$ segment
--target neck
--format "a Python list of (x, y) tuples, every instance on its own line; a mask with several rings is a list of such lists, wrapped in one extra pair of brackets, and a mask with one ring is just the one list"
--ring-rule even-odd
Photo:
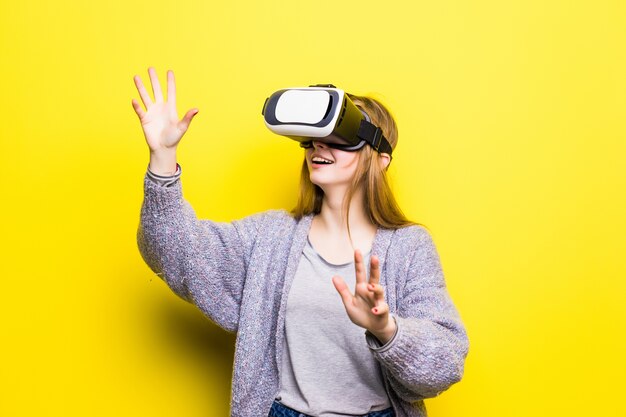
[[(334, 188), (331, 190), (325, 190), (320, 214), (316, 216), (316, 220), (324, 231), (329, 235), (348, 239), (348, 228), (345, 219), (345, 214), (342, 210), (342, 205), (344, 196), (347, 191), (347, 187), (342, 187), (342, 189)], [(364, 196), (363, 191), (360, 187), (353, 196), (350, 202), (349, 222), (351, 234), (355, 240), (375, 233), (376, 227), (369, 219), (364, 207)]]

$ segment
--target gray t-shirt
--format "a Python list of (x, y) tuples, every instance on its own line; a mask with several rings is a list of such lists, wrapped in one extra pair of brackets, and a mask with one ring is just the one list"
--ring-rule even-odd
[[(280, 379), (280, 389), (277, 398), (281, 403), (302, 413), (323, 417), (363, 415), (373, 411), (383, 410), (391, 406), (389, 399), (384, 387), (381, 369), (366, 343), (364, 329), (350, 321), (340, 296), (331, 280), (333, 275), (341, 275), (353, 294), (356, 281), (353, 261), (345, 264), (335, 265), (328, 262), (317, 253), (308, 238), (293, 282), (288, 294), (285, 325), (284, 351)], [(370, 250), (364, 257), (369, 277)]]

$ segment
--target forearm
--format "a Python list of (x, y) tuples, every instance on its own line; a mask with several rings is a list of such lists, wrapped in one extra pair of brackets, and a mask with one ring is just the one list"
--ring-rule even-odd
[(446, 321), (446, 325), (425, 319), (394, 316), (397, 320), (398, 332), (393, 341), (386, 346), (372, 348), (373, 354), (401, 385), (415, 394), (426, 398), (434, 396), (443, 391), (453, 384), (461, 380), (464, 368), (464, 361), (468, 351), (468, 340), (463, 326), (459, 320), (450, 319)]

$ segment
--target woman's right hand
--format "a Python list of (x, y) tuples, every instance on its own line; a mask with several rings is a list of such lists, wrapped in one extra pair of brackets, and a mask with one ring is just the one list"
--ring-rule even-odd
[(135, 75), (133, 79), (146, 110), (145, 112), (139, 103), (133, 97), (132, 104), (140, 120), (146, 141), (152, 154), (159, 153), (163, 151), (175, 151), (178, 144), (189, 126), (192, 119), (199, 112), (197, 108), (190, 109), (180, 121), (176, 109), (176, 93), (174, 75), (172, 70), (167, 70), (167, 96), (167, 101), (164, 101), (161, 87), (154, 68), (149, 66), (148, 71), (151, 80), (154, 99), (153, 103), (139, 76)]

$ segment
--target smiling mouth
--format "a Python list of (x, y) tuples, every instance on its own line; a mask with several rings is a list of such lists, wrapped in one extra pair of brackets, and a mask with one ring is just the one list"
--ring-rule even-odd
[(312, 158), (312, 163), (318, 165), (329, 165), (333, 163), (334, 162), (320, 157), (318, 157), (317, 156)]

